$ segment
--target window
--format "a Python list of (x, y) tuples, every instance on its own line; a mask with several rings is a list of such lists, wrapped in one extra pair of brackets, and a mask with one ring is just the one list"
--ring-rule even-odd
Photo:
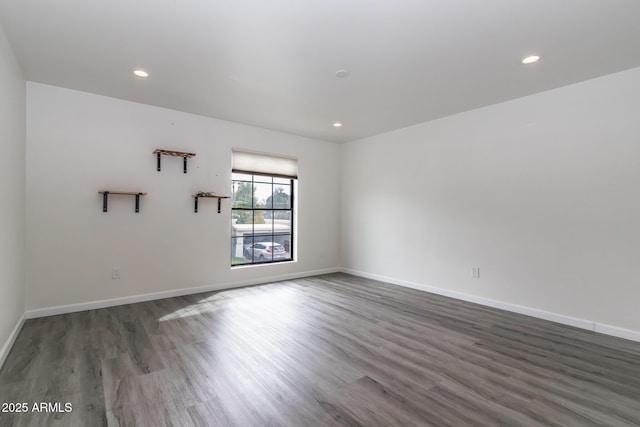
[[(232, 227), (231, 250), (231, 265), (264, 264), (293, 260), (294, 248), (294, 194), (295, 176), (284, 176), (279, 174), (280, 170), (272, 166), (268, 170), (275, 171), (269, 174), (265, 170), (253, 171), (240, 170), (238, 164), (247, 169), (247, 164), (239, 162), (238, 157), (244, 158), (253, 154), (234, 151), (234, 166), (232, 176)], [(268, 156), (270, 162), (276, 165), (279, 158)], [(266, 162), (260, 160), (258, 166), (264, 167)], [(297, 175), (297, 162), (295, 162), (295, 172)], [(263, 155), (254, 155), (258, 157), (266, 157)], [(292, 159), (282, 159), (288, 162)]]

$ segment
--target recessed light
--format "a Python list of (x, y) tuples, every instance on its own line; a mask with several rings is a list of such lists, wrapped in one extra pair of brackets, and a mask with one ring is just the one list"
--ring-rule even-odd
[(139, 77), (145, 78), (149, 76), (149, 73), (141, 69), (135, 69), (134, 71), (133, 69), (133, 74)]
[(338, 128), (343, 126), (344, 125), (340, 122), (336, 122), (332, 125), (337, 128)]
[(341, 70), (337, 70), (335, 74), (337, 78), (345, 78), (349, 76), (350, 74), (350, 72), (348, 70), (344, 69), (339, 69)]
[(540, 58), (539, 56), (535, 55), (530, 55), (532, 56), (525, 57), (522, 61), (523, 64), (529, 64), (537, 62)]

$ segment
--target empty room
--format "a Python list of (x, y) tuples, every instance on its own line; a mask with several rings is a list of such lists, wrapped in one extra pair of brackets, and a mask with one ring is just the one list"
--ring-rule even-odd
[(162, 1), (0, 0), (0, 426), (453, 426), (640, 426), (640, 3), (636, 0), (386, 0)]

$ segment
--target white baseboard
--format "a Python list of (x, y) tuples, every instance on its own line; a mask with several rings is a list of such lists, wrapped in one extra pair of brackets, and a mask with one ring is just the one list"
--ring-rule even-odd
[(640, 332), (609, 325), (602, 324), (596, 323), (595, 325), (594, 332), (600, 333), (604, 334), (633, 341), (640, 342)]
[(341, 268), (329, 268), (327, 269), (317, 270), (298, 273), (294, 273), (235, 282), (221, 283), (199, 287), (185, 288), (130, 296), (104, 300), (93, 301), (81, 303), (27, 310), (25, 318), (29, 319), (70, 313), (116, 306), (155, 300), (174, 297), (235, 288), (306, 277), (317, 275), (333, 273), (341, 271)]
[(398, 279), (394, 278), (346, 268), (340, 270), (345, 273), (419, 290), (428, 292), (461, 300), (475, 303), (516, 313), (551, 321), (587, 330), (633, 341), (640, 342), (640, 332), (609, 325), (605, 325), (592, 321), (550, 312), (538, 309), (464, 293)]
[(26, 318), (26, 313), (24, 313), (20, 318), (9, 336), (0, 351), (0, 369), (1, 369), (21, 329), (25, 322)]
[(42, 317), (110, 307), (186, 295), (229, 289), (331, 273), (341, 272), (449, 297), (538, 318), (587, 330), (633, 341), (640, 342), (640, 332), (546, 311), (538, 309), (505, 302), (436, 287), (346, 268), (330, 268), (324, 269), (255, 279), (189, 288), (171, 290), (104, 300), (29, 310), (24, 314), (16, 325), (12, 333), (0, 352), (0, 367), (1, 367), (26, 319)]

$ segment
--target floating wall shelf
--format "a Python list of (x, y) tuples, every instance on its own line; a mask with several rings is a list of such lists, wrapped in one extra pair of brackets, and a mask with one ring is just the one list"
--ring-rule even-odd
[(221, 213), (221, 200), (231, 198), (228, 196), (219, 196), (212, 193), (204, 192), (200, 192), (191, 196), (195, 198), (194, 212), (197, 213), (198, 211), (198, 199), (201, 198), (216, 198), (218, 202), (218, 213)]
[(194, 153), (183, 152), (177, 151), (160, 149), (156, 149), (153, 153), (157, 155), (157, 171), (161, 171), (161, 156), (164, 155), (178, 157), (183, 157), (184, 173), (187, 174), (187, 159), (191, 157), (195, 157), (197, 155)]
[(140, 192), (131, 192), (119, 191), (101, 190), (97, 192), (103, 195), (103, 212), (107, 212), (108, 197), (111, 193), (111, 195), (131, 195), (135, 196), (135, 213), (139, 212), (139, 200), (140, 196), (144, 196), (148, 193)]

